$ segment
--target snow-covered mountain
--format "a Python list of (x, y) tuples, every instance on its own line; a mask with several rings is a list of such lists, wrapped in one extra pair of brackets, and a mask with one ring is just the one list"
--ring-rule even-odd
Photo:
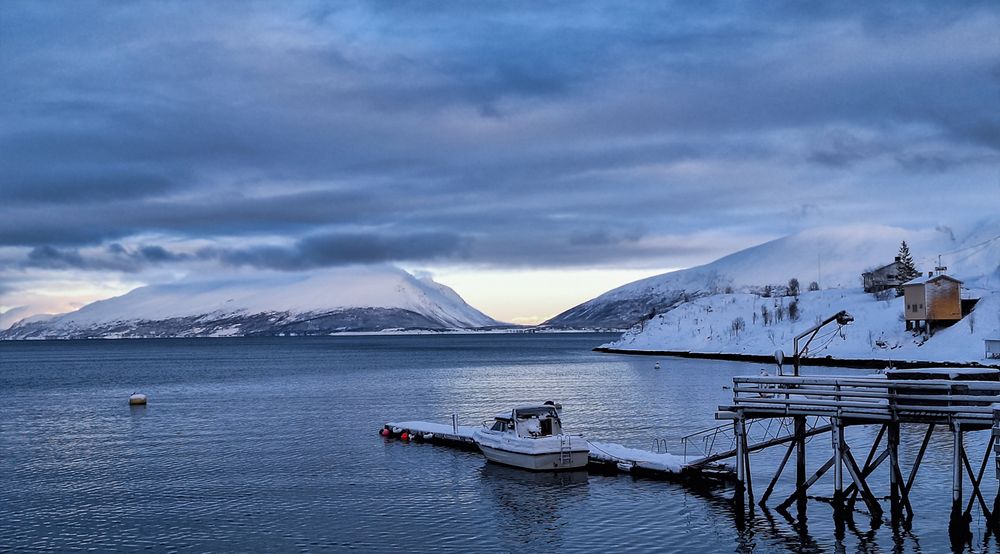
[(18, 323), (0, 334), (0, 339), (229, 336), (252, 335), (314, 335), (353, 331), (378, 331), (388, 329), (464, 329), (496, 326), (501, 324), (469, 305), (453, 290), (428, 278), (418, 278), (398, 268), (380, 266), (341, 268), (303, 274), (275, 274), (204, 281), (193, 279), (172, 284), (145, 286), (118, 297), (92, 303), (74, 312), (45, 319), (33, 318)]
[(588, 327), (627, 328), (649, 316), (666, 312), (692, 299), (723, 292), (761, 292), (768, 284), (777, 290), (785, 287), (791, 278), (797, 278), (805, 291), (813, 280), (823, 289), (860, 287), (862, 271), (892, 262), (902, 240), (906, 240), (921, 272), (931, 270), (936, 266), (938, 254), (951, 273), (973, 285), (985, 279), (982, 286), (1000, 288), (1000, 240), (990, 240), (1000, 236), (1000, 217), (968, 225), (942, 226), (916, 231), (882, 225), (861, 225), (815, 228), (740, 251), (705, 265), (643, 279), (612, 290), (565, 312), (543, 324), (555, 328)]

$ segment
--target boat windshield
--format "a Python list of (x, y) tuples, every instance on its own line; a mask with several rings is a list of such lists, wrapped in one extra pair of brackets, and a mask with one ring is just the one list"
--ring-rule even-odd
[(496, 419), (490, 430), (503, 432), (513, 427), (512, 423), (506, 419)]
[(515, 408), (515, 416), (519, 419), (525, 419), (535, 417), (553, 417), (558, 418), (557, 412), (555, 408), (550, 406), (540, 406), (536, 407)]

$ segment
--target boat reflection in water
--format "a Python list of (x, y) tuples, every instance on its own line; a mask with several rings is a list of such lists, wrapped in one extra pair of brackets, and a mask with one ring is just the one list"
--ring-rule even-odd
[(535, 472), (487, 462), (480, 469), (484, 497), (493, 500), (497, 535), (518, 543), (509, 545), (514, 551), (519, 550), (519, 546), (536, 548), (540, 545), (560, 545), (567, 541), (561, 530), (578, 525), (579, 517), (586, 517), (581, 511), (589, 495), (588, 474), (586, 470), (571, 470), (555, 472)]

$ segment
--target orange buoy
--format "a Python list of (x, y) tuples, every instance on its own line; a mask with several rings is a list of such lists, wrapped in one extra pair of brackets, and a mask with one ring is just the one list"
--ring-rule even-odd
[(404, 431), (400, 436), (401, 439), (404, 440), (409, 440), (409, 435), (408, 433)]

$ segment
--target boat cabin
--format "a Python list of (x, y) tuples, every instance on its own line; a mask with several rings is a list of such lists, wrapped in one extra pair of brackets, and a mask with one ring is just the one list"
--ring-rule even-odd
[(520, 437), (529, 438), (542, 437), (562, 434), (561, 422), (557, 407), (553, 405), (541, 405), (539, 406), (527, 406), (515, 408), (509, 413), (499, 414), (495, 417), (494, 423), (490, 429), (494, 431), (513, 433)]

